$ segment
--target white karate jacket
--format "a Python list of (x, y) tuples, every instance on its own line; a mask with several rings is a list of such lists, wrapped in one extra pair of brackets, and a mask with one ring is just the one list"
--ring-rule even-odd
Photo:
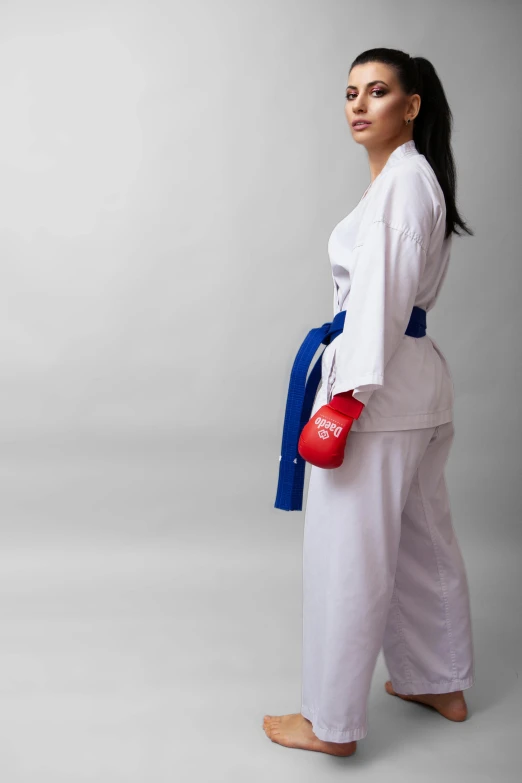
[[(316, 398), (315, 409), (338, 393), (354, 389), (353, 396), (366, 405), (359, 418), (353, 422), (352, 431), (399, 430), (432, 427), (452, 420), (454, 396), (453, 382), (447, 362), (437, 344), (429, 335), (430, 321), (429, 314), (436, 302), (447, 272), (452, 236), (444, 239), (446, 211), (444, 196), (434, 172), (424, 155), (419, 154), (413, 139), (396, 148), (355, 209), (336, 225), (329, 239), (328, 246), (334, 288), (333, 311), (347, 310), (343, 332), (322, 352), (322, 394)], [(405, 332), (414, 304), (427, 311), (427, 335), (421, 338), (408, 337)]]

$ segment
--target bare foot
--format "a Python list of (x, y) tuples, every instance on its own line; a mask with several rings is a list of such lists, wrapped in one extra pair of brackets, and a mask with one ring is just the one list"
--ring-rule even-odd
[(320, 740), (313, 731), (311, 722), (299, 713), (280, 716), (265, 715), (263, 723), (264, 730), (268, 738), (277, 743), (288, 747), (316, 751), (338, 756), (349, 756), (356, 752), (357, 741), (344, 743), (328, 742)]
[(464, 721), (467, 717), (467, 706), (462, 691), (457, 691), (449, 693), (437, 694), (425, 694), (405, 695), (397, 693), (394, 690), (390, 680), (385, 682), (385, 689), (389, 694), (397, 696), (405, 700), (415, 701), (433, 708), (446, 718), (453, 721)]

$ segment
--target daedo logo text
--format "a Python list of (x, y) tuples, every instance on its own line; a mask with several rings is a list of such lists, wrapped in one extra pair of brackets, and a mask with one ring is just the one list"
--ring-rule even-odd
[(319, 428), (324, 428), (319, 430), (318, 434), (321, 438), (325, 439), (329, 437), (329, 433), (328, 430), (330, 430), (335, 437), (339, 437), (342, 432), (343, 428), (328, 420), (322, 417), (317, 417), (314, 422)]

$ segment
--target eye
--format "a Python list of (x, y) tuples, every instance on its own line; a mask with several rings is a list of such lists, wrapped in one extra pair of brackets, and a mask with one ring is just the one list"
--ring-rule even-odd
[[(376, 97), (381, 97), (386, 92), (382, 89), (377, 88), (373, 90), (372, 91), (371, 95), (377, 94), (375, 93), (379, 93), (382, 94)], [(351, 96), (355, 96), (355, 93), (348, 93), (347, 91), (346, 96), (346, 100), (348, 100), (349, 101)]]

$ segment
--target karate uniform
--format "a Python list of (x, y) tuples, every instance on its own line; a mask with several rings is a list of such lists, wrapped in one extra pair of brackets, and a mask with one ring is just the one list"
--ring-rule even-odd
[(470, 687), (475, 679), (469, 593), (464, 563), (453, 526), (444, 469), (454, 435), (452, 378), (444, 356), (431, 336), (416, 338), (404, 334), (414, 305), (429, 312), (434, 306), (448, 269), (452, 236), (444, 239), (446, 211), (443, 193), (428, 161), (410, 140), (395, 149), (355, 209), (335, 226), (328, 243), (334, 289), (333, 312), (346, 311), (343, 332), (322, 352), (321, 381), (311, 416), (334, 395), (349, 390), (366, 406), (349, 433), (342, 466), (331, 471), (312, 466), (306, 504), (303, 559), (303, 655), (302, 714), (311, 721), (316, 735), (326, 741), (343, 742), (364, 738), (368, 730), (367, 703), (374, 668), (381, 646), (395, 691), (403, 694), (452, 692)]

